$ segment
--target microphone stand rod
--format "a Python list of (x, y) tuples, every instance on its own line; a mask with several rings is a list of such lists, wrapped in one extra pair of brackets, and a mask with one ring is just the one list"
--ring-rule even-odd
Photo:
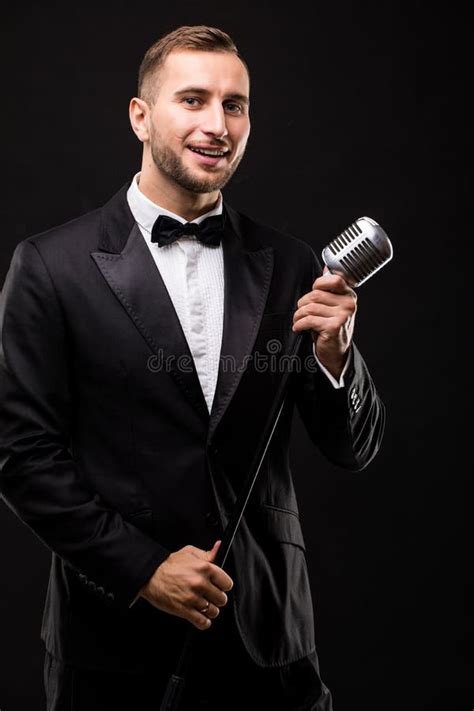
[[(219, 567), (223, 567), (225, 562), (261, 467), (284, 406), (287, 385), (292, 369), (291, 366), (284, 374), (280, 382), (270, 415), (259, 443), (246, 479), (238, 497), (233, 511), (223, 535), (221, 544), (216, 555), (215, 562)], [(191, 624), (187, 632), (176, 670), (170, 678), (160, 706), (160, 711), (178, 711), (181, 698), (184, 690), (185, 674), (190, 664), (193, 640), (199, 631)], [(296, 336), (290, 359), (290, 364), (297, 355), (302, 341), (303, 332), (299, 332)]]

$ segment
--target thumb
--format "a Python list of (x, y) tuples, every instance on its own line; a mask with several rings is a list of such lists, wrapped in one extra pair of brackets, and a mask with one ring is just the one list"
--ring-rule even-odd
[(214, 545), (212, 549), (208, 551), (206, 551), (206, 557), (209, 561), (213, 561), (215, 557), (217, 554), (219, 548), (222, 541), (221, 540), (217, 540)]

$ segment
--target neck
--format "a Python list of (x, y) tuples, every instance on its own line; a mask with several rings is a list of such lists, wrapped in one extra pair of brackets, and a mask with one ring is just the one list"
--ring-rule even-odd
[(139, 189), (148, 199), (166, 209), (178, 215), (187, 221), (191, 221), (211, 210), (217, 205), (220, 194), (219, 190), (208, 193), (194, 193), (186, 190), (175, 183), (172, 183), (163, 176), (156, 172), (151, 175), (143, 165), (139, 178)]

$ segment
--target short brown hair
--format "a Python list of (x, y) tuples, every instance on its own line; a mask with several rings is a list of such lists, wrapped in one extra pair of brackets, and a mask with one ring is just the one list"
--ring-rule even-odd
[(146, 52), (140, 66), (138, 76), (138, 97), (152, 104), (155, 97), (151, 87), (151, 81), (155, 76), (169, 54), (173, 49), (190, 49), (204, 51), (231, 52), (237, 55), (249, 73), (248, 67), (230, 36), (220, 29), (203, 25), (182, 26), (158, 39)]

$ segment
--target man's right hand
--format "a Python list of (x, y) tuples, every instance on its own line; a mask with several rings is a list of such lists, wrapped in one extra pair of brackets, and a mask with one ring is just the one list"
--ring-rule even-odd
[[(190, 545), (170, 554), (156, 570), (152, 577), (140, 590), (140, 596), (162, 611), (181, 617), (189, 621), (200, 630), (208, 629), (212, 624), (211, 619), (216, 618), (228, 599), (224, 591), (229, 591), (233, 586), (233, 581), (223, 569), (213, 563), (221, 542), (219, 539), (209, 552)], [(209, 606), (205, 612), (200, 612), (206, 605), (209, 601)]]

